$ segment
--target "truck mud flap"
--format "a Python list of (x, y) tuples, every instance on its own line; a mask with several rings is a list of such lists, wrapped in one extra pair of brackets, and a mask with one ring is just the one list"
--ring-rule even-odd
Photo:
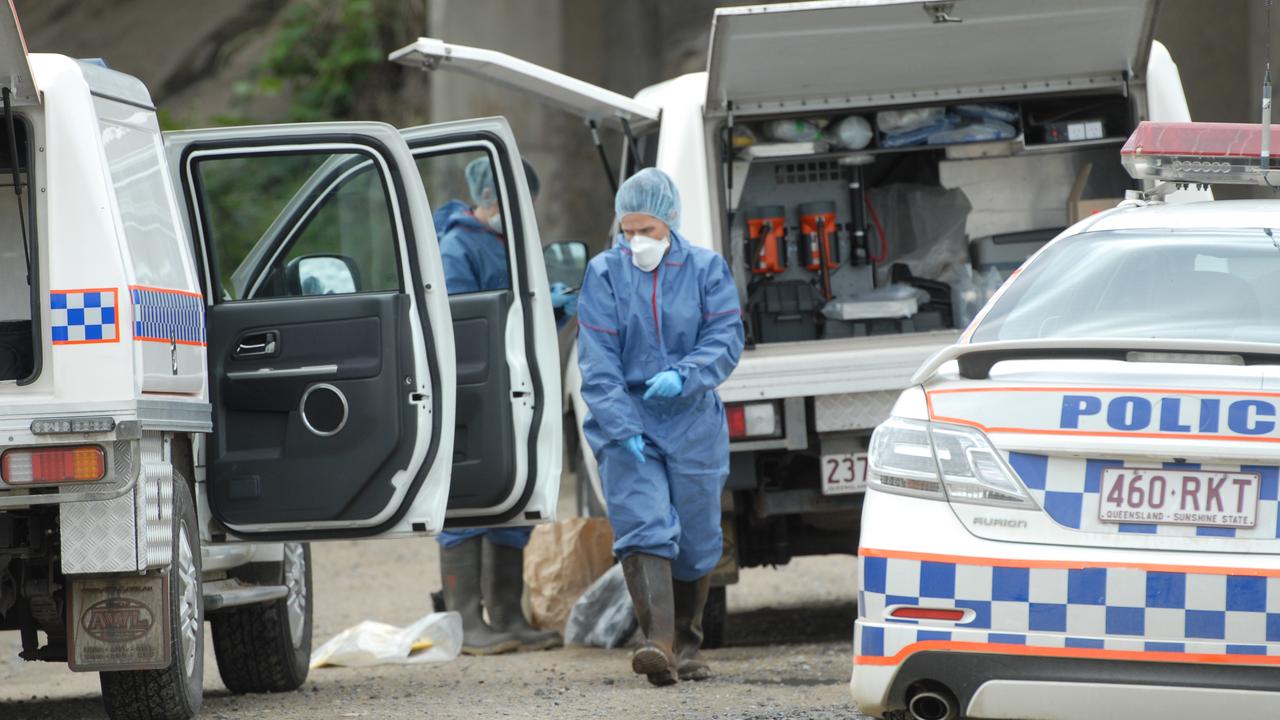
[(161, 669), (171, 664), (168, 575), (152, 574), (141, 576), (79, 576), (70, 579), (70, 608), (68, 613), (69, 665), (71, 670), (80, 672)]

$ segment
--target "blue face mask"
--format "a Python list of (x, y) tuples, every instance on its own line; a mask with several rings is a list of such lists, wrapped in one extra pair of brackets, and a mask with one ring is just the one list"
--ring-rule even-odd
[(494, 213), (487, 221), (488, 226), (495, 232), (501, 235), (504, 231), (501, 213)]

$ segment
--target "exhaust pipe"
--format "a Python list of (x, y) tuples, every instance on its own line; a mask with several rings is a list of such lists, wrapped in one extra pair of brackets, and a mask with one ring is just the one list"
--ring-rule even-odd
[(959, 716), (956, 699), (946, 689), (927, 689), (914, 693), (908, 700), (908, 712), (912, 720), (956, 720)]

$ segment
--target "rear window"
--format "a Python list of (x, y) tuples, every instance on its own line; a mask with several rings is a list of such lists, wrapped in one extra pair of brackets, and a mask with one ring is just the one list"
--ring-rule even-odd
[(1274, 240), (1263, 230), (1196, 234), (1146, 231), (1089, 232), (1053, 243), (1014, 279), (1013, 283), (990, 310), (973, 335), (974, 342), (1059, 338), (1192, 339), (1274, 343), (1280, 341), (1280, 235)]

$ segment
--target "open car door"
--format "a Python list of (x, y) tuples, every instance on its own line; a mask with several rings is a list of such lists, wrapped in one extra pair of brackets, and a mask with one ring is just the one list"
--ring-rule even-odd
[(200, 130), (168, 134), (166, 140), (174, 181), (187, 204), (204, 295), (194, 306), (177, 297), (170, 304), (173, 313), (207, 311), (209, 380), (215, 425), (206, 445), (206, 496), (213, 516), (236, 536), (258, 539), (348, 538), (440, 530), (443, 525), (453, 444), (454, 349), (439, 253), (422, 184), (406, 145), (395, 128), (377, 123), (331, 123)]
[[(423, 126), (403, 131), (435, 210), (436, 231), (441, 243), (455, 342), (457, 377), (457, 402), (447, 526), (490, 526), (553, 519), (559, 490), (562, 449), (560, 369), (556, 327), (531, 194), (516, 143), (506, 119), (498, 117)], [(501, 225), (485, 223), (473, 214), (468, 178), (492, 177)]]

